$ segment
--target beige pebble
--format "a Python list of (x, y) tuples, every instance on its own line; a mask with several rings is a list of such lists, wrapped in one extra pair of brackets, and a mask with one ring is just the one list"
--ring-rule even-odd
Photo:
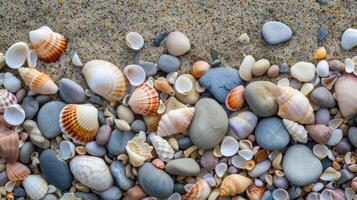
[(311, 63), (307, 62), (297, 62), (299, 63), (295, 63), (291, 68), (291, 76), (301, 82), (310, 82), (315, 76), (315, 65)]
[(130, 124), (134, 121), (135, 117), (134, 113), (133, 113), (129, 107), (123, 105), (119, 105), (121, 106), (118, 106), (117, 111), (118, 118), (124, 120)]
[(304, 83), (301, 88), (300, 91), (302, 94), (306, 96), (310, 94), (310, 93), (314, 88), (313, 84), (309, 83)]
[(130, 131), (131, 128), (127, 121), (120, 119), (115, 119), (114, 121), (116, 128), (122, 131)]
[(242, 44), (248, 44), (250, 41), (250, 39), (247, 33), (244, 33), (240, 35), (238, 39), (238, 41)]
[(254, 76), (261, 76), (265, 74), (269, 68), (270, 67), (270, 63), (269, 60), (265, 59), (261, 59), (259, 60), (253, 65), (252, 72)]
[(255, 60), (253, 56), (249, 55), (246, 55), (241, 63), (239, 70), (240, 76), (243, 80), (248, 81), (250, 81), (251, 80), (253, 76), (252, 70), (254, 63), (255, 65)]
[(271, 78), (275, 78), (279, 76), (279, 66), (277, 65), (271, 65), (268, 70), (267, 72), (267, 76)]

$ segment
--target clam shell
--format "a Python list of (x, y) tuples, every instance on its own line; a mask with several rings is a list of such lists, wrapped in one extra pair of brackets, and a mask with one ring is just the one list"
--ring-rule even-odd
[(23, 42), (18, 42), (14, 44), (6, 51), (5, 56), (5, 61), (8, 67), (13, 69), (17, 69), (23, 66), (27, 58), (27, 56), (30, 50), (27, 44)]
[(237, 174), (232, 174), (224, 178), (220, 186), (219, 191), (221, 196), (233, 196), (237, 194), (243, 193), (249, 186), (253, 184), (253, 181), (250, 179), (244, 176)]
[(252, 159), (254, 155), (253, 151), (249, 149), (242, 149), (244, 150), (240, 150), (238, 151), (238, 155), (239, 155), (246, 160), (247, 160), (247, 161)]
[(85, 77), (87, 83), (89, 87), (92, 91), (108, 100), (113, 101), (118, 101), (122, 99), (128, 92), (128, 82), (121, 70), (116, 66), (108, 61), (100, 60), (93, 60), (86, 63), (83, 68), (83, 73)]
[(246, 163), (247, 161), (242, 157), (238, 155), (236, 155), (232, 157), (231, 161), (232, 165), (240, 169), (245, 169)]
[(18, 181), (23, 180), (31, 174), (31, 173), (30, 169), (26, 166), (19, 162), (15, 162), (17, 163), (11, 164), (7, 163), (6, 168), (6, 172), (8, 179), (15, 182), (16, 181)]
[(157, 112), (159, 105), (159, 96), (156, 90), (147, 83), (145, 83), (137, 87), (131, 96), (128, 103), (133, 111), (137, 114), (140, 114), (144, 116), (157, 114), (155, 113)]
[(76, 153), (75, 150), (75, 146), (72, 142), (65, 140), (61, 142), (59, 148), (61, 157), (63, 160), (67, 160), (74, 157)]
[(216, 175), (220, 177), (223, 177), (226, 172), (228, 168), (227, 164), (225, 163), (220, 163), (216, 165), (215, 168)]
[(129, 163), (135, 167), (141, 166), (145, 161), (150, 159), (153, 158), (151, 152), (153, 149), (153, 147), (152, 147), (146, 143), (140, 138), (139, 137), (135, 137), (129, 141), (126, 146), (126, 150), (129, 157)]
[(151, 135), (150, 138), (150, 140), (152, 144), (154, 147), (155, 151), (159, 157), (161, 159), (165, 161), (170, 160), (174, 157), (174, 151), (168, 141), (167, 141), (159, 136), (155, 135)]
[(309, 125), (305, 127), (309, 134), (311, 138), (315, 141), (320, 144), (326, 144), (328, 141), (332, 133), (332, 130), (328, 127), (326, 125), (320, 124), (317, 124), (313, 125)]
[(355, 67), (355, 65), (352, 59), (348, 58), (346, 58), (345, 61), (345, 72), (348, 73), (352, 73), (354, 71)]
[(200, 61), (195, 62), (192, 67), (191, 69), (191, 73), (195, 78), (199, 78), (205, 74), (211, 67), (211, 66), (208, 62), (200, 60)]
[(150, 115), (142, 117), (144, 118), (144, 120), (145, 124), (148, 130), (152, 132), (156, 132), (160, 121), (161, 119), (161, 115), (157, 114), (158, 115)]
[(191, 46), (190, 41), (187, 36), (183, 33), (178, 31), (174, 31), (169, 34), (166, 39), (166, 47), (170, 55), (179, 56), (184, 54), (188, 52), (190, 50)]
[(105, 191), (113, 185), (113, 178), (106, 163), (101, 158), (90, 156), (77, 156), (72, 159), (70, 163), (70, 167), (71, 171), (76, 179), (81, 183), (86, 186), (97, 191)]
[(313, 152), (315, 156), (322, 160), (323, 159), (326, 157), (327, 157), (328, 153), (329, 150), (327, 146), (323, 144), (317, 144), (313, 146)]
[(324, 181), (336, 181), (341, 178), (341, 173), (337, 171), (332, 167), (329, 167), (321, 174), (320, 179)]
[(258, 163), (266, 159), (269, 155), (269, 151), (268, 151), (264, 149), (260, 150), (255, 154), (255, 159), (256, 163)]
[(16, 96), (6, 89), (0, 89), (0, 113), (4, 113), (5, 111), (9, 106), (17, 103), (17, 99)]
[(6, 160), (7, 162), (11, 164), (16, 162), (18, 158), (19, 154), (19, 138), (18, 133), (10, 129), (0, 126), (0, 157)]
[(60, 114), (60, 125), (61, 131), (71, 138), (77, 143), (83, 144), (94, 140), (96, 136), (97, 131), (99, 127), (98, 117), (98, 113), (97, 109), (93, 106), (89, 104), (67, 104), (63, 109)]
[(355, 114), (357, 113), (357, 103), (356, 105), (357, 97), (357, 93), (352, 91), (356, 91), (357, 85), (357, 77), (353, 75), (349, 74), (345, 74), (347, 75), (344, 75), (339, 78), (338, 79), (335, 84), (335, 92), (337, 101), (341, 112), (344, 117), (350, 117)]
[(19, 68), (18, 70), (20, 75), (24, 81), (27, 86), (34, 92), (40, 94), (53, 94), (57, 93), (58, 89), (57, 85), (53, 82), (53, 81), (47, 74), (40, 72), (37, 70), (33, 68)]
[(52, 31), (49, 27), (45, 26), (43, 26), (38, 29), (29, 32), (29, 36), (31, 41), (31, 43), (37, 54), (40, 60), (41, 60), (48, 63), (53, 62), (58, 60), (59, 58), (63, 53), (67, 46), (68, 42), (66, 38), (62, 35), (58, 33)]
[(175, 97), (183, 103), (193, 105), (199, 100), (200, 95), (196, 89), (195, 89), (197, 81), (191, 74), (181, 74), (176, 80), (174, 87), (175, 93)]
[(264, 194), (265, 192), (265, 188), (262, 186), (260, 186), (252, 185), (248, 187), (246, 191), (247, 196), (249, 200), (260, 200)]
[(35, 68), (37, 66), (37, 62), (38, 58), (37, 54), (35, 50), (31, 49), (28, 53), (27, 58), (27, 63), (30, 68)]
[(125, 67), (123, 71), (126, 77), (127, 78), (131, 85), (136, 86), (140, 85), (145, 81), (146, 75), (144, 70), (141, 66), (137, 65), (129, 65)]
[(225, 136), (222, 141), (221, 146), (221, 147), (220, 151), (222, 155), (228, 157), (232, 156), (237, 153), (239, 148), (239, 144), (237, 140), (234, 138), (230, 136)]
[(30, 198), (34, 200), (38, 200), (44, 197), (48, 190), (48, 185), (46, 181), (39, 175), (29, 175), (22, 183), (23, 186), (27, 194)]
[(299, 91), (290, 87), (287, 87), (279, 86), (278, 89), (277, 101), (279, 105), (279, 110), (278, 114), (281, 118), (288, 119), (292, 121), (294, 121), (300, 124), (313, 124), (314, 122), (314, 115), (312, 107), (308, 99)]
[(282, 200), (289, 200), (290, 197), (288, 192), (284, 189), (280, 188), (276, 189), (272, 192), (272, 195), (273, 199)]
[(182, 200), (206, 200), (211, 192), (211, 189), (207, 182), (203, 179), (199, 179), (188, 191), (183, 197)]
[(253, 112), (248, 111), (244, 111), (233, 117), (229, 119), (229, 123), (230, 129), (232, 129), (235, 134), (241, 138), (245, 138), (249, 136), (254, 130), (257, 124), (258, 118)]
[(158, 135), (164, 137), (162, 136), (167, 136), (182, 132), (186, 130), (190, 124), (192, 120), (195, 110), (194, 108), (179, 108), (181, 109), (172, 110), (163, 115), (160, 120), (157, 132)]
[(188, 95), (194, 88), (194, 86), (191, 80), (191, 79), (186, 76), (182, 75), (180, 75), (176, 80), (174, 86), (175, 90), (179, 93), (183, 95)]
[(6, 122), (7, 123), (13, 126), (15, 126), (19, 125), (23, 123), (25, 119), (25, 112), (22, 107), (18, 104), (12, 104), (5, 110), (4, 115), (4, 119)]
[(244, 104), (244, 86), (240, 85), (231, 90), (228, 94), (226, 98), (225, 103), (226, 106), (229, 110), (234, 111), (241, 109)]
[(74, 53), (74, 54), (71, 60), (72, 64), (78, 67), (82, 67), (83, 65), (83, 64), (79, 57), (77, 53)]
[(143, 47), (144, 43), (144, 39), (139, 33), (135, 32), (130, 32), (128, 33), (127, 34), (125, 38), (126, 42), (126, 43), (128, 47), (134, 50), (139, 50)]
[(154, 85), (155, 89), (161, 92), (163, 92), (172, 96), (175, 95), (175, 92), (173, 88), (167, 80), (167, 79), (163, 77), (160, 77), (155, 80)]
[(283, 123), (286, 128), (288, 131), (293, 140), (303, 143), (307, 143), (308, 137), (308, 133), (303, 126), (293, 121), (285, 119), (283, 119)]

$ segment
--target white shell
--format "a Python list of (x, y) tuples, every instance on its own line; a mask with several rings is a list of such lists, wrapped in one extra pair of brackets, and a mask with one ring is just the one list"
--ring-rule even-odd
[(285, 190), (281, 188), (277, 188), (279, 189), (275, 189), (272, 193), (272, 195), (273, 199), (280, 200), (288, 200), (289, 198), (289, 193)]
[(129, 65), (125, 67), (123, 71), (124, 73), (131, 85), (136, 86), (140, 85), (145, 81), (146, 75), (144, 70), (141, 66), (137, 65)]
[(222, 155), (228, 157), (232, 156), (237, 153), (239, 148), (239, 144), (237, 140), (234, 138), (230, 136), (225, 136), (221, 144), (221, 148), (220, 150)]
[(327, 61), (326, 60), (322, 60), (317, 64), (316, 69), (317, 76), (318, 75), (321, 77), (327, 77), (329, 74), (329, 65)]
[(78, 67), (84, 66), (83, 65), (83, 64), (79, 57), (77, 53), (74, 53), (74, 54), (71, 61), (72, 61), (72, 64)]
[(174, 86), (175, 90), (179, 93), (183, 95), (188, 95), (191, 91), (193, 89), (193, 85), (191, 80), (186, 76), (180, 75), (176, 80)]
[(293, 140), (303, 143), (306, 143), (308, 139), (308, 133), (303, 126), (293, 121), (285, 119), (283, 119), (283, 123), (286, 128), (291, 136)]
[(318, 192), (324, 188), (324, 184), (321, 182), (316, 182), (318, 183), (314, 183), (312, 189), (312, 191), (317, 192)]
[(226, 163), (220, 163), (215, 166), (215, 171), (217, 175), (217, 176), (222, 177), (223, 177), (226, 172), (228, 167)]
[(170, 84), (174, 84), (178, 76), (178, 72), (172, 72), (168, 74), (167, 74), (166, 78)]
[(334, 131), (333, 129), (330, 137), (327, 143), (327, 145), (331, 146), (335, 146), (336, 145), (342, 140), (343, 136), (343, 131), (340, 129), (334, 129)]
[(74, 157), (76, 153), (75, 150), (75, 146), (72, 142), (65, 140), (61, 142), (59, 148), (61, 157), (63, 160), (67, 160)]
[(352, 59), (348, 58), (346, 58), (345, 61), (345, 71), (348, 73), (352, 73), (354, 71), (355, 65)]
[(4, 79), (3, 84), (5, 88), (14, 93), (14, 92), (18, 91), (21, 87), (21, 80), (20, 80), (15, 76), (12, 74), (8, 72), (6, 72), (4, 76)]
[(23, 123), (25, 119), (25, 113), (21, 106), (18, 104), (14, 104), (12, 105), (11, 105), (5, 110), (4, 115), (4, 120), (9, 124), (15, 126), (19, 125)]
[(334, 193), (334, 191), (330, 189), (324, 189), (320, 194), (320, 200), (335, 200)]
[(313, 152), (315, 156), (322, 160), (323, 159), (328, 155), (328, 152), (329, 150), (327, 146), (323, 144), (315, 144), (313, 147)]
[(239, 155), (246, 160), (247, 160), (247, 161), (252, 159), (254, 155), (253, 151), (249, 149), (242, 149), (244, 150), (240, 150), (238, 151), (238, 155)]
[(322, 174), (320, 177), (321, 180), (326, 181), (334, 181), (338, 180), (341, 176), (341, 173), (337, 171), (333, 168), (332, 167), (328, 167)]
[(14, 44), (7, 50), (7, 51), (5, 55), (5, 59), (7, 66), (13, 69), (17, 69), (24, 65), (25, 62), (27, 58), (27, 56), (29, 52), (29, 48), (27, 44), (23, 42), (18, 42)]
[(244, 111), (233, 117), (229, 119), (229, 123), (230, 129), (232, 129), (235, 134), (241, 138), (245, 138), (249, 136), (253, 131), (257, 124), (258, 118), (253, 112), (248, 111)]
[(240, 156), (238, 155), (236, 155), (232, 157), (231, 161), (232, 165), (240, 169), (245, 169), (246, 167), (246, 160)]
[(126, 42), (126, 43), (128, 47), (134, 50), (139, 50), (143, 47), (144, 43), (144, 39), (139, 33), (135, 32), (130, 32), (128, 33), (127, 34), (125, 38)]
[(27, 194), (30, 198), (34, 200), (38, 200), (44, 197), (48, 190), (48, 185), (46, 181), (39, 175), (29, 175), (22, 183), (23, 186)]
[(179, 56), (184, 54), (188, 52), (190, 50), (191, 46), (189, 38), (183, 33), (178, 31), (174, 31), (169, 34), (166, 39), (166, 47), (170, 55)]
[(181, 200), (181, 195), (178, 193), (176, 192), (172, 194), (167, 200)]
[(287, 78), (283, 78), (281, 79), (277, 82), (277, 86), (282, 86), (289, 87), (289, 80)]
[(28, 54), (27, 57), (27, 63), (30, 68), (35, 68), (37, 66), (37, 62), (38, 58), (37, 54), (35, 50), (31, 49)]
[(161, 160), (167, 161), (172, 159), (174, 155), (174, 151), (169, 143), (164, 139), (159, 136), (153, 134), (153, 135), (150, 136), (150, 140), (151, 142), (154, 147), (155, 151)]
[(202, 93), (207, 89), (204, 87), (200, 84), (199, 84), (198, 80), (195, 85), (196, 85), (195, 88), (198, 93)]

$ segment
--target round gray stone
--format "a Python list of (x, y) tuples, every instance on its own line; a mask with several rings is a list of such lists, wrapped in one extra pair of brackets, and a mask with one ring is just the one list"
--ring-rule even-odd
[(264, 24), (262, 28), (262, 35), (264, 40), (270, 45), (276, 45), (289, 40), (291, 39), (293, 33), (289, 26), (281, 22), (275, 21), (269, 21)]
[(167, 73), (169, 73), (173, 72), (178, 71), (178, 70), (180, 66), (180, 61), (177, 57), (165, 54), (160, 56), (158, 61), (157, 62), (158, 68), (163, 71)]
[(39, 109), (39, 102), (32, 97), (30, 96), (28, 96), (23, 99), (21, 106), (25, 112), (25, 119), (30, 119), (34, 118), (37, 113)]
[(42, 107), (38, 113), (37, 119), (38, 125), (40, 129), (43, 136), (49, 139), (53, 138), (62, 133), (59, 124), (59, 118), (61, 110), (64, 108), (66, 104), (62, 102), (58, 101), (53, 101), (48, 103), (47, 103), (43, 106)]
[(144, 121), (139, 119), (136, 120), (131, 123), (131, 130), (134, 132), (144, 131), (145, 133), (146, 129), (146, 126)]
[(326, 108), (330, 108), (335, 107), (336, 103), (334, 98), (332, 94), (327, 88), (323, 87), (318, 87), (311, 92), (310, 96), (310, 100), (316, 104), (322, 107)]
[(156, 64), (151, 62), (141, 62), (137, 64), (142, 67), (144, 69), (146, 76), (147, 77), (156, 75), (156, 74), (158, 70), (158, 68)]
[(35, 146), (29, 141), (25, 143), (24, 144), (21, 148), (19, 152), (19, 159), (22, 163), (26, 164), (30, 163), (31, 159), (31, 155), (34, 151), (35, 150)]
[(180, 159), (176, 159), (171, 161), (166, 164), (165, 171), (170, 174), (172, 175), (185, 176), (193, 176), (198, 174), (200, 170), (200, 166), (198, 164), (194, 159), (190, 158), (182, 158)]
[(65, 78), (62, 78), (59, 82), (59, 92), (62, 100), (66, 102), (67, 103), (78, 104), (83, 103), (86, 99), (85, 93), (82, 87), (73, 81), (69, 79)]

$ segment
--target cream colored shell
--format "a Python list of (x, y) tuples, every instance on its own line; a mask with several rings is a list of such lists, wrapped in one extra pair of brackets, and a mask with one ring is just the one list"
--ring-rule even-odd
[(137, 167), (143, 165), (145, 161), (150, 159), (153, 158), (151, 152), (153, 149), (153, 147), (144, 142), (141, 138), (137, 137), (134, 137), (127, 143), (126, 148), (127, 153), (129, 157), (129, 163), (135, 167)]

